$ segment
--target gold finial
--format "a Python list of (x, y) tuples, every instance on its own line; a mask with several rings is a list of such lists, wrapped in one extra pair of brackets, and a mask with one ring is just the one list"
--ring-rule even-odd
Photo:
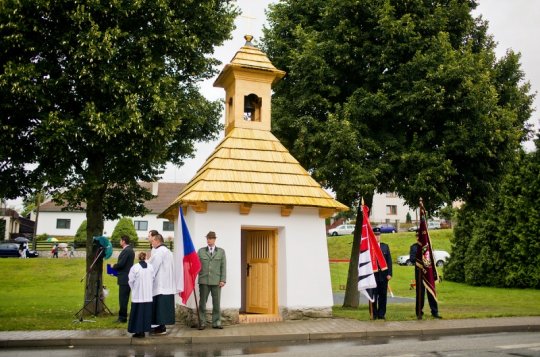
[(251, 42), (253, 38), (253, 36), (251, 35), (245, 35), (244, 38), (246, 41), (245, 46), (252, 46), (253, 48), (253, 44)]

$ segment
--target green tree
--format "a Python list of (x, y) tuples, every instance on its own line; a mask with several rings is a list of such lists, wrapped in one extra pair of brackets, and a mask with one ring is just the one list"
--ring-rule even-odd
[(136, 247), (138, 242), (138, 237), (132, 219), (127, 217), (122, 217), (118, 222), (115, 227), (111, 236), (111, 242), (113, 245), (118, 247), (122, 236), (126, 235), (130, 237), (131, 246)]
[[(287, 76), (274, 87), (272, 122), (274, 133), (313, 176), (336, 193), (338, 199), (349, 204), (362, 196), (369, 207), (374, 191), (399, 193), (411, 207), (416, 207), (421, 196), (428, 211), (433, 211), (444, 203), (460, 199), (477, 205), (489, 194), (504, 172), (504, 165), (515, 158), (520, 142), (527, 137), (528, 131), (524, 124), (530, 115), (532, 99), (519, 64), (519, 55), (509, 52), (502, 59), (496, 60), (493, 40), (487, 33), (487, 23), (470, 15), (477, 2), (472, 0), (433, 1), (429, 2), (393, 0), (287, 0), (273, 5), (269, 13), (269, 28), (265, 30), (264, 47), (275, 66), (287, 72)], [(358, 306), (358, 294), (356, 290), (359, 237), (355, 233), (344, 306)]]
[(445, 279), (476, 285), (516, 288), (540, 288), (540, 244), (538, 240), (540, 233), (540, 216), (537, 211), (540, 206), (540, 154), (537, 141), (537, 151), (523, 155), (512, 166), (513, 170), (505, 177), (496, 195), (491, 198), (482, 209), (471, 209), (467, 207), (461, 212), (454, 234), (451, 259), (445, 268)]
[[(198, 82), (213, 75), (218, 61), (212, 57), (214, 47), (229, 38), (237, 10), (226, 0), (215, 0), (200, 2), (163, 0), (126, 2), (106, 1), (37, 0), (31, 1), (3, 1), (0, 10), (0, 113), (0, 142), (10, 144), (0, 146), (0, 197), (17, 197), (37, 187), (71, 209), (85, 209), (87, 217), (87, 243), (103, 233), (103, 219), (116, 219), (122, 214), (135, 216), (145, 214), (144, 202), (153, 196), (139, 185), (137, 181), (156, 181), (168, 161), (181, 166), (184, 159), (192, 155), (195, 141), (205, 141), (215, 137), (219, 127), (221, 103), (207, 101), (199, 92)], [(93, 297), (102, 273), (102, 264), (96, 264), (95, 269), (88, 275), (85, 293), (85, 302)], [(87, 267), (91, 266), (94, 255), (91, 244), (87, 244)]]

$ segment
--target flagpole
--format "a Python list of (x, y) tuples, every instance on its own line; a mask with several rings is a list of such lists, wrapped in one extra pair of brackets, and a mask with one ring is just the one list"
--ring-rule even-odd
[[(422, 309), (424, 301), (424, 294), (422, 293), (423, 281), (423, 269), (416, 268), (416, 260), (415, 262), (415, 269), (418, 269), (418, 279), (416, 282), (416, 300), (417, 310), (416, 312), (418, 320), (422, 320)], [(425, 220), (425, 209), (423, 204), (423, 200), (421, 197), (419, 200), (420, 222), (421, 221), (423, 216)], [(418, 235), (422, 233), (417, 231), (417, 241), (419, 237)], [(416, 256), (418, 256), (418, 249), (421, 249), (421, 247), (417, 247), (417, 252)], [(420, 229), (420, 224), (419, 222), (418, 229)]]
[(195, 282), (193, 279), (193, 287), (194, 285), (193, 294), (195, 301), (196, 308), (196, 312), (198, 324), (199, 329), (201, 327), (201, 323), (199, 311), (198, 300), (196, 295)]

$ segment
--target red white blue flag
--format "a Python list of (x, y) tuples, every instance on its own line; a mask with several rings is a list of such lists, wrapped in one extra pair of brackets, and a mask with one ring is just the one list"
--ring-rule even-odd
[(177, 250), (180, 255), (179, 259), (182, 263), (181, 267), (183, 271), (183, 278), (178, 283), (178, 289), (180, 291), (180, 296), (184, 305), (192, 293), (195, 285), (195, 280), (201, 268), (201, 263), (192, 241), (188, 228), (183, 215), (182, 206), (179, 209), (179, 215), (180, 245)]

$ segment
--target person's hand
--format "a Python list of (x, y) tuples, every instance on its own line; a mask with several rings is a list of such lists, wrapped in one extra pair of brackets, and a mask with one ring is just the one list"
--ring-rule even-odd
[(392, 276), (391, 275), (387, 275), (387, 280), (391, 280), (392, 278)]
[(222, 287), (225, 285), (225, 282), (219, 282), (219, 286)]

